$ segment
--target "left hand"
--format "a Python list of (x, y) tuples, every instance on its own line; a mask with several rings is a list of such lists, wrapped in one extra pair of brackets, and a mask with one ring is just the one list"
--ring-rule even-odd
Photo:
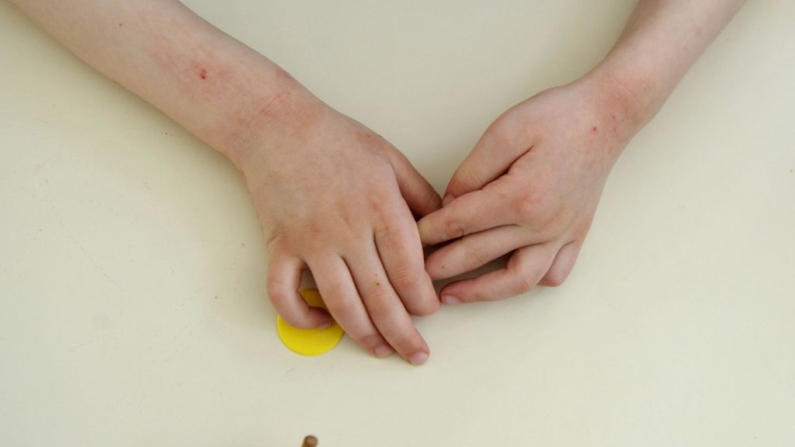
[(498, 300), (526, 292), (538, 284), (556, 286), (562, 283), (571, 271), (590, 226), (607, 177), (619, 154), (640, 126), (631, 112), (633, 103), (628, 95), (617, 94), (620, 90), (584, 77), (575, 83), (545, 91), (508, 110), (491, 125), (454, 175), (447, 188), (444, 207), (419, 221), (420, 236), (424, 244), (431, 245), (454, 240), (426, 258), (426, 269), (433, 279), (449, 278), (471, 270), (513, 251), (506, 268), (449, 284), (440, 291), (444, 303)]

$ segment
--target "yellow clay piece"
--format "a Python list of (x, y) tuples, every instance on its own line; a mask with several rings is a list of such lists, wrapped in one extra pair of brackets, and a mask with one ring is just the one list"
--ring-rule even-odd
[[(344, 333), (343, 329), (333, 319), (330, 327), (322, 329), (301, 329), (291, 326), (280, 317), (282, 316), (277, 316), (277, 330), (280, 338), (286, 347), (299, 354), (307, 356), (313, 356), (322, 354), (327, 352), (334, 348), (340, 341)], [(326, 308), (318, 291), (316, 290), (303, 290), (298, 291), (310, 307), (317, 307)]]

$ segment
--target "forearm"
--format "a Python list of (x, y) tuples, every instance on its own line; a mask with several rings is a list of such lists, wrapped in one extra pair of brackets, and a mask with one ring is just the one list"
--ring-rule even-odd
[(620, 109), (626, 111), (629, 120), (637, 127), (642, 126), (654, 116), (686, 72), (742, 6), (745, 0), (640, 0), (618, 41), (605, 59), (588, 75), (614, 91)]
[(249, 130), (255, 127), (265, 130), (278, 127), (294, 104), (293, 95), (306, 92), (298, 83), (271, 61), (212, 26), (176, 0), (71, 0), (10, 0), (57, 40), (83, 60), (113, 80), (146, 100), (174, 119), (200, 138), (236, 162), (242, 157), (246, 138), (251, 138)]

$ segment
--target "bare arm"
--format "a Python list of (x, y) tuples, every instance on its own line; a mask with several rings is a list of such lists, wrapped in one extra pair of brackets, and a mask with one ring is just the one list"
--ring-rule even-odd
[(616, 95), (621, 96), (622, 89), (630, 105), (628, 113), (635, 113), (643, 125), (654, 116), (687, 71), (744, 4), (746, 0), (641, 0), (632, 14), (621, 36), (603, 62), (594, 69), (591, 75), (597, 78), (602, 77), (605, 87), (617, 90)]
[(175, 0), (11, 0), (65, 47), (101, 72), (156, 106), (217, 150), (229, 157), (244, 174), (258, 212), (269, 250), (268, 294), (277, 311), (293, 326), (309, 328), (330, 324), (329, 316), (324, 310), (308, 307), (297, 292), (302, 271), (311, 270), (330, 313), (354, 340), (375, 356), (384, 357), (395, 351), (413, 364), (425, 363), (430, 351), (409, 316), (433, 313), (440, 304), (424, 267), (422, 247), (413, 214), (422, 216), (439, 207), (439, 197), (397, 149), (366, 127), (326, 106), (274, 63), (209, 24)]
[(657, 112), (685, 73), (743, 4), (743, 0), (640, 0), (618, 42), (602, 62), (582, 78), (568, 85), (544, 91), (507, 111), (491, 125), (451, 179), (445, 195), (444, 207), (421, 220), (419, 224), (423, 243), (431, 244), (457, 239), (429, 256), (425, 267), (434, 279), (449, 278), (473, 269), (495, 258), (512, 253), (506, 268), (449, 284), (442, 289), (442, 301), (449, 303), (504, 299), (527, 291), (539, 284), (553, 286), (561, 284), (571, 271), (592, 221), (604, 185), (613, 165), (629, 141)]
[(272, 125), (286, 114), (277, 109), (288, 107), (290, 96), (301, 89), (300, 85), (274, 63), (224, 33), (194, 14), (177, 0), (138, 0), (134, 1), (80, 0), (63, 1), (41, 0), (11, 0), (40, 26), (69, 50), (99, 71), (163, 111), (200, 138), (235, 161), (240, 157), (235, 152), (238, 137), (249, 133), (249, 127), (255, 125)]

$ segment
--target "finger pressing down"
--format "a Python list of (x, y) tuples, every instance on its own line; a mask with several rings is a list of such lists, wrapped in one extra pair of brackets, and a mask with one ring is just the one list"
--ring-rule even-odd
[(308, 306), (298, 292), (302, 273), (306, 266), (300, 259), (292, 256), (272, 253), (267, 272), (267, 290), (269, 298), (276, 310), (287, 323), (295, 327), (305, 329), (328, 327), (331, 323), (331, 319), (325, 310)]
[(358, 344), (377, 357), (386, 357), (394, 352), (372, 322), (355, 286), (350, 271), (344, 260), (336, 256), (332, 256), (315, 262), (309, 262), (309, 266), (313, 273), (314, 278), (326, 306), (344, 331)]
[(404, 305), (393, 288), (379, 258), (376, 248), (372, 246), (370, 250), (364, 249), (352, 258), (346, 258), (357, 288), (374, 325), (391, 346), (404, 358), (413, 364), (422, 364), (427, 360), (430, 351), (425, 341), (416, 329)]

